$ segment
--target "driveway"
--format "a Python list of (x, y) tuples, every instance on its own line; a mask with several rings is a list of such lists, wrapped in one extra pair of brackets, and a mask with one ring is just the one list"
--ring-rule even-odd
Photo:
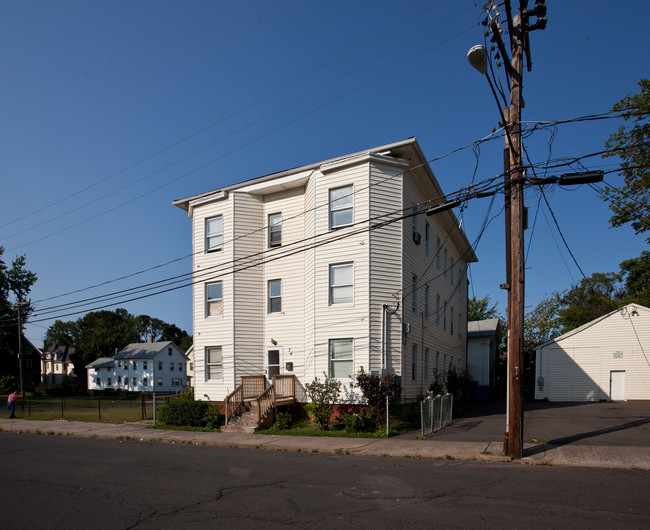
[[(577, 444), (582, 445), (627, 446), (648, 446), (650, 442), (650, 401), (632, 401), (628, 402), (566, 403), (533, 402), (525, 404), (524, 423), (524, 442), (540, 441), (554, 445)], [(430, 436), (430, 440), (451, 441), (502, 441), (506, 422), (505, 416), (506, 402), (502, 400), (477, 403), (469, 410), (459, 415), (450, 427)]]

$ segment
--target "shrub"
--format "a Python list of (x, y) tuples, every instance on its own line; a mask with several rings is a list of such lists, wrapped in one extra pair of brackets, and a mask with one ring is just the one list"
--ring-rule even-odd
[(276, 426), (278, 430), (290, 430), (293, 426), (293, 420), (292, 416), (290, 412), (279, 412), (274, 425)]
[(312, 401), (306, 408), (310, 418), (319, 429), (326, 429), (329, 424), (329, 420), (333, 412), (333, 406), (339, 397), (341, 384), (339, 381), (330, 379), (324, 372), (324, 380), (322, 383), (317, 376), (313, 382), (305, 385), (306, 391)]
[(371, 415), (371, 411), (368, 410), (361, 413), (345, 414), (343, 420), (346, 430), (350, 432), (371, 432), (375, 430), (375, 423)]
[(0, 393), (5, 394), (9, 394), (20, 388), (20, 384), (18, 378), (14, 376), (8, 375), (0, 376)]
[(370, 414), (374, 424), (377, 429), (381, 429), (386, 421), (386, 415), (385, 410), (386, 404), (386, 400), (399, 395), (400, 386), (393, 374), (385, 373), (381, 376), (368, 373), (361, 368), (355, 377), (357, 383), (365, 399), (370, 407)]
[(207, 424), (205, 418), (209, 408), (210, 404), (206, 402), (182, 400), (171, 403), (160, 408), (158, 412), (158, 418), (160, 422), (167, 425), (182, 426), (202, 427)]
[(429, 392), (434, 396), (439, 395), (444, 395), (445, 391), (444, 385), (440, 381), (438, 375), (438, 371), (434, 369), (434, 380), (431, 384), (429, 388)]
[[(207, 409), (204, 415), (205, 426), (211, 429), (215, 430), (221, 427), (225, 422), (225, 417), (221, 413), (221, 408), (218, 404), (214, 403), (208, 403)], [(193, 391), (192, 394), (193, 397)]]

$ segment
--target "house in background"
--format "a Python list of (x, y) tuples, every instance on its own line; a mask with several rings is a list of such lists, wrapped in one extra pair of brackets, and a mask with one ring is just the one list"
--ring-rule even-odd
[(194, 387), (195, 376), (194, 371), (194, 347), (193, 345), (185, 352), (185, 356), (187, 360), (187, 370), (186, 374), (187, 380), (187, 387)]
[(536, 353), (535, 399), (547, 399), (551, 401), (599, 401), (646, 400), (650, 399), (650, 309), (638, 304), (629, 304), (621, 308), (588, 323), (538, 347)]
[(194, 383), (197, 399), (209, 394), (211, 400), (222, 401), (241, 385), (245, 375), (258, 378), (262, 390), (276, 376), (292, 376), (299, 402), (307, 400), (303, 387), (324, 373), (343, 382), (343, 402), (357, 402), (359, 396), (351, 385), (355, 373), (362, 369), (376, 373), (388, 370), (401, 378), (402, 402), (411, 401), (426, 393), (436, 373), (446, 372), (451, 365), (466, 368), (467, 263), (477, 260), (451, 209), (427, 217), (427, 209), (447, 201), (415, 138), (261, 177), (173, 202), (187, 212), (192, 221), (193, 260)]
[(500, 334), (500, 323), (499, 318), (468, 322), (467, 368), (472, 380), (477, 382), (477, 399), (482, 400), (490, 399), (491, 393), (495, 386), (499, 352)]
[(88, 388), (94, 390), (103, 390), (108, 389), (143, 392), (171, 392), (182, 391), (187, 384), (186, 375), (186, 358), (180, 348), (170, 341), (164, 342), (142, 343), (130, 344), (118, 352), (112, 357), (98, 359), (86, 366), (88, 375)]
[(76, 352), (75, 348), (53, 344), (42, 350), (41, 370), (42, 372), (42, 384), (49, 386), (52, 385), (58, 385), (74, 377), (74, 367), (72, 357)]

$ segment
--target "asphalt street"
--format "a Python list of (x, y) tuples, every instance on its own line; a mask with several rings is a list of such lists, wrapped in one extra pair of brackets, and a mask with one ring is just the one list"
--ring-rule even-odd
[(545, 528), (645, 528), (650, 517), (646, 471), (584, 468), (518, 466), (480, 462), (444, 461), (297, 453), (176, 444), (9, 433), (0, 432), (0, 479), (3, 502), (2, 527), (7, 528), (130, 528), (155, 529), (172, 527), (195, 528), (288, 528), (399, 528), (422, 527), (463, 528), (510, 528), (526, 526)]

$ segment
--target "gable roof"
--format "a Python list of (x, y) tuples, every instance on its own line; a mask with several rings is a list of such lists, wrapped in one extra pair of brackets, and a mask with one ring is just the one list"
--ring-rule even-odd
[(631, 303), (613, 311), (589, 322), (541, 345), (537, 346), (536, 351), (547, 346), (548, 345), (559, 342), (582, 332), (604, 320), (611, 317), (617, 313), (626, 311), (630, 313), (634, 311), (647, 313), (650, 317), (650, 308), (648, 308), (639, 304)]
[(113, 368), (114, 364), (113, 358), (107, 357), (101, 357), (92, 362), (85, 367), (90, 368), (96, 369), (101, 368)]
[(150, 359), (154, 357), (162, 351), (171, 346), (178, 350), (178, 347), (171, 341), (166, 341), (164, 342), (142, 343), (133, 343), (128, 345), (113, 356), (113, 359), (119, 360), (124, 359)]
[(476, 337), (485, 336), (498, 335), (499, 329), (499, 324), (500, 318), (495, 318), (477, 321), (469, 321), (467, 325), (468, 327), (468, 337)]
[(71, 362), (70, 356), (76, 353), (76, 349), (73, 347), (65, 346), (56, 344), (52, 344), (42, 351), (46, 354), (54, 354), (57, 360), (64, 362)]

